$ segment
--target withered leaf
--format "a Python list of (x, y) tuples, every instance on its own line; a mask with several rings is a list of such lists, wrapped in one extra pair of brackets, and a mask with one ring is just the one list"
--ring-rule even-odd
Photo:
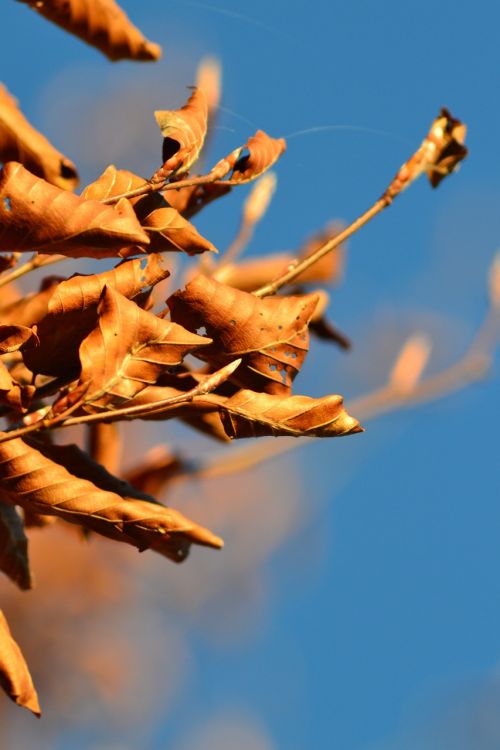
[(217, 183), (208, 183), (204, 185), (196, 185), (176, 190), (169, 190), (166, 194), (169, 204), (176, 209), (185, 217), (189, 219), (196, 215), (198, 212), (215, 200), (229, 193), (232, 188), (223, 182)]
[(195, 88), (185, 105), (178, 110), (159, 110), (154, 113), (158, 125), (164, 138), (162, 157), (164, 163), (161, 172), (165, 176), (172, 172), (177, 171), (187, 172), (198, 157), (203, 146), (207, 130), (208, 107), (206, 95), (202, 89)]
[(300, 368), (307, 353), (309, 343), (308, 324), (318, 301), (317, 295), (262, 298), (235, 289), (199, 274), (182, 289), (168, 299), (172, 319), (192, 331), (205, 327), (208, 336), (213, 339), (213, 344), (196, 353), (197, 357), (219, 368), (231, 360), (242, 357), (243, 361), (232, 377), (232, 381), (242, 386), (288, 396), (292, 382)]
[(176, 511), (156, 503), (140, 500), (128, 500), (113, 492), (99, 489), (93, 482), (74, 476), (62, 465), (46, 457), (40, 451), (18, 438), (0, 444), (0, 487), (15, 503), (44, 515), (54, 515), (114, 540), (128, 543), (142, 550), (151, 548), (175, 561), (180, 561), (187, 556), (190, 545), (194, 543), (218, 548), (222, 546), (222, 541), (206, 529), (190, 521)]
[(150, 450), (141, 463), (133, 467), (126, 475), (126, 480), (138, 490), (157, 496), (161, 493), (166, 484), (178, 477), (194, 469), (195, 465), (178, 454), (172, 452), (165, 446), (161, 445)]
[(32, 586), (31, 573), (28, 558), (28, 541), (24, 531), (23, 522), (14, 505), (2, 501), (0, 496), (0, 569), (22, 590), (29, 590)]
[(0, 355), (2, 354), (11, 353), (20, 349), (31, 338), (36, 336), (31, 328), (20, 325), (10, 325), (0, 324)]
[(143, 247), (149, 245), (149, 238), (140, 226), (130, 203), (124, 199), (120, 201), (113, 208), (99, 202), (84, 199), (61, 189), (32, 174), (16, 162), (8, 162), (0, 174), (0, 250), (28, 251), (35, 250), (49, 254), (60, 254), (71, 257), (124, 257), (142, 252), (136, 245)]
[(41, 715), (37, 694), (27, 665), (20, 649), (12, 635), (3, 612), (0, 609), (0, 684), (8, 696), (17, 704), (30, 710), (37, 716)]
[(33, 385), (23, 383), (19, 383), (12, 377), (12, 373), (8, 370), (3, 361), (0, 360), (0, 402), (8, 406), (18, 412), (24, 412), (28, 409), (36, 389)]
[(161, 56), (161, 47), (147, 40), (114, 0), (20, 0), (28, 5), (44, 17), (98, 49), (112, 61), (127, 59), (142, 61), (155, 61)]
[(212, 340), (193, 334), (175, 323), (165, 320), (139, 308), (135, 303), (111, 288), (105, 287), (98, 308), (98, 326), (83, 341), (80, 347), (81, 374), (80, 381), (81, 385), (90, 384), (84, 395), (84, 408), (88, 411), (117, 408), (134, 397), (149, 385), (154, 385), (162, 373), (169, 368), (178, 366), (186, 355), (201, 347), (209, 345)]
[[(269, 136), (263, 130), (258, 130), (243, 147), (234, 151), (219, 164), (226, 163), (222, 171), (233, 169), (229, 179), (224, 180), (225, 184), (234, 185), (243, 184), (255, 180), (272, 166), (286, 150), (286, 141), (282, 138), (276, 139)], [(218, 170), (219, 165), (215, 165), (214, 171)]]
[[(332, 395), (317, 399), (298, 395), (284, 398), (265, 393), (257, 393), (247, 390), (242, 390), (219, 405), (221, 416), (226, 432), (230, 438), (241, 438), (262, 436), (327, 437), (341, 436), (362, 431), (358, 421), (350, 416), (343, 407), (342, 396)], [(210, 394), (203, 398), (210, 400), (214, 397)]]
[(87, 200), (97, 200), (101, 201), (111, 197), (123, 194), (143, 185), (147, 182), (145, 179), (127, 170), (121, 169), (118, 170), (114, 165), (109, 165), (100, 176), (98, 179), (86, 186), (82, 192), (81, 197)]
[(46, 316), (40, 322), (37, 329), (40, 345), (32, 349), (26, 349), (23, 353), (26, 364), (34, 372), (50, 375), (64, 375), (79, 371), (79, 361), (78, 350), (82, 340), (95, 328), (97, 320), (97, 306), (104, 286), (112, 287), (129, 299), (135, 299), (142, 291), (165, 279), (169, 274), (163, 263), (163, 259), (158, 254), (151, 254), (147, 258), (124, 261), (112, 270), (93, 275), (76, 275), (69, 279), (60, 283), (51, 295)]
[(432, 187), (437, 187), (444, 178), (456, 170), (461, 162), (467, 155), (468, 151), (464, 144), (467, 128), (461, 121), (453, 117), (446, 108), (442, 108), (438, 116), (433, 122), (427, 135), (415, 153), (401, 167), (384, 194), (384, 198), (392, 199), (407, 187), (423, 173), (427, 174)]
[(151, 241), (150, 249), (157, 252), (168, 251), (178, 251), (193, 255), (208, 251), (217, 252), (215, 246), (198, 232), (196, 228), (173, 207), (159, 193), (152, 193), (143, 197), (135, 204), (134, 208), (142, 226), (148, 233)]
[(40, 133), (27, 121), (18, 106), (17, 100), (10, 94), (5, 86), (0, 83), (0, 161), (5, 162), (14, 161), (22, 163), (29, 171), (62, 189), (73, 190), (78, 184), (79, 180), (75, 165), (59, 151)]
[[(192, 255), (208, 251), (216, 251), (214, 245), (201, 235), (181, 214), (175, 203), (187, 207), (192, 190), (188, 189), (168, 192), (168, 200), (157, 192), (130, 199), (140, 223), (150, 237), (149, 251), (180, 251)], [(111, 164), (96, 181), (85, 188), (81, 196), (87, 199), (102, 200), (145, 186), (146, 180), (126, 170), (118, 170)], [(214, 195), (229, 191), (229, 188), (221, 189), (217, 186), (212, 186)], [(214, 198), (208, 197), (210, 190), (205, 192), (205, 203)], [(197, 205), (193, 213), (202, 206)]]

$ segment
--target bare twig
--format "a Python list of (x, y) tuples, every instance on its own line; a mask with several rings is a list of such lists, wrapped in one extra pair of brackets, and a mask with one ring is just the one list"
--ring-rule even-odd
[(69, 259), (63, 255), (46, 255), (35, 253), (27, 262), (19, 266), (11, 272), (0, 277), (0, 288), (15, 281), (25, 275), (38, 268), (57, 263)]

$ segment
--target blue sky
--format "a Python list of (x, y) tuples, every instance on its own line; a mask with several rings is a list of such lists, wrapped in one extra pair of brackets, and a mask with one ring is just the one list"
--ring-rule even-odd
[[(274, 136), (288, 135), (288, 151), (276, 168), (279, 187), (270, 211), (255, 234), (249, 253), (291, 248), (333, 218), (352, 219), (370, 205), (419, 142), (443, 104), (468, 124), (469, 157), (460, 171), (433, 192), (422, 179), (351, 241), (345, 282), (333, 295), (332, 316), (356, 343), (350, 355), (316, 344), (296, 389), (313, 396), (338, 391), (349, 400), (381, 384), (401, 342), (416, 329), (429, 331), (434, 343), (431, 372), (462, 356), (487, 309), (486, 281), (489, 265), (500, 244), (498, 137), (500, 130), (498, 3), (482, 0), (462, 7), (450, 2), (303, 2), (151, 0), (147, 3), (122, 3), (148, 37), (164, 45), (164, 58), (156, 65), (111, 64), (93, 50), (42, 20), (21, 4), (11, 1), (3, 5), (2, 77), (29, 117), (80, 165), (84, 181), (97, 176), (111, 147), (118, 165), (150, 174), (157, 165), (160, 146), (151, 110), (181, 106), (199, 60), (209, 54), (221, 58), (225, 93), (212, 147), (214, 161), (261, 127)], [(202, 608), (194, 618), (168, 607), (168, 616), (187, 637), (195, 671), (168, 711), (151, 717), (141, 733), (106, 727), (106, 715), (96, 710), (93, 727), (49, 718), (52, 747), (205, 749), (237, 741), (241, 750), (330, 750), (496, 750), (500, 745), (500, 582), (500, 487), (497, 428), (500, 407), (498, 358), (485, 380), (437, 401), (370, 421), (364, 435), (307, 446), (261, 477), (260, 494), (269, 491), (269, 516), (276, 519), (275, 496), (292, 488), (300, 524), (259, 565), (252, 580), (262, 586), (264, 601), (246, 627), (230, 638), (215, 613)], [(236, 231), (241, 197), (234, 196), (200, 216), (199, 227), (219, 248), (228, 244)], [(205, 552), (194, 555), (185, 566), (205, 566)], [(27, 743), (36, 741), (36, 732), (22, 721)], [(230, 587), (223, 612), (231, 610)]]

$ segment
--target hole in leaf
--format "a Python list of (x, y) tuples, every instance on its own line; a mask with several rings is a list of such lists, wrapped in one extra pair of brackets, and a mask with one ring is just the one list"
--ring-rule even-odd
[(11, 200), (10, 197), (6, 197), (3, 199), (3, 203), (5, 211), (9, 212), (9, 214), (12, 210)]
[(197, 334), (201, 336), (207, 336), (206, 326), (200, 326), (196, 331)]
[(271, 371), (276, 372), (278, 368), (276, 364), (270, 363), (269, 364), (269, 368)]
[(230, 323), (231, 325), (235, 326), (236, 324), (236, 320), (232, 319), (231, 318)]

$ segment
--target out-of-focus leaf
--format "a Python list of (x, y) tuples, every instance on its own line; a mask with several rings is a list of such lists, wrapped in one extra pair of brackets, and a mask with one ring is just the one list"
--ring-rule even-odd
[(14, 324), (23, 325), (29, 327), (35, 325), (46, 315), (48, 308), (48, 304), (58, 283), (64, 278), (62, 277), (51, 276), (43, 280), (39, 292), (25, 295), (24, 297), (15, 300), (0, 308), (0, 319), (3, 324)]
[(22, 590), (27, 590), (33, 587), (28, 557), (28, 541), (24, 531), (23, 522), (13, 504), (3, 502), (0, 496), (0, 569)]
[(19, 412), (25, 412), (29, 408), (31, 401), (36, 389), (33, 385), (20, 383), (16, 382), (2, 360), (0, 362), (0, 402)]
[(159, 445), (148, 452), (140, 464), (137, 465), (127, 472), (125, 479), (137, 489), (151, 494), (157, 497), (166, 485), (177, 477), (187, 472), (192, 468), (191, 464), (178, 454), (172, 452), (165, 446)]
[(20, 649), (13, 637), (3, 613), (0, 609), (0, 684), (8, 696), (17, 704), (30, 710), (37, 716), (41, 715), (37, 694), (27, 665)]
[(191, 218), (213, 201), (227, 194), (232, 190), (231, 186), (221, 182), (217, 183), (210, 183), (203, 185), (197, 185), (176, 190), (170, 190), (165, 193), (167, 197), (169, 204), (174, 207), (186, 218)]
[(53, 515), (115, 540), (131, 544), (142, 550), (151, 548), (175, 561), (181, 561), (187, 556), (190, 545), (194, 543), (218, 548), (222, 546), (222, 541), (206, 529), (190, 521), (176, 511), (156, 503), (140, 500), (126, 500), (116, 493), (99, 489), (93, 482), (75, 477), (62, 465), (46, 457), (39, 451), (18, 438), (0, 444), (0, 489), (6, 493), (13, 502), (42, 514)]
[(151, 242), (150, 249), (157, 252), (168, 251), (178, 251), (193, 255), (209, 251), (217, 252), (215, 246), (198, 232), (196, 228), (173, 207), (159, 193), (151, 193), (137, 202), (134, 207), (142, 227), (148, 232)]
[(161, 56), (161, 47), (157, 44), (148, 41), (114, 0), (42, 0), (20, 0), (28, 5), (44, 17), (98, 49), (112, 61), (127, 59), (139, 61), (155, 61)]
[(40, 344), (36, 348), (26, 349), (23, 353), (26, 364), (34, 372), (50, 375), (65, 375), (78, 371), (79, 365), (78, 351), (81, 341), (95, 328), (97, 321), (97, 307), (102, 291), (105, 286), (115, 289), (129, 299), (134, 299), (144, 290), (153, 286), (167, 277), (170, 272), (164, 267), (162, 257), (156, 254), (150, 254), (147, 258), (124, 261), (113, 269), (96, 275), (76, 275), (69, 279), (60, 283), (55, 291), (51, 295), (46, 316), (38, 325), (37, 333)]
[(175, 323), (158, 317), (142, 309), (115, 290), (105, 287), (98, 309), (98, 326), (83, 341), (80, 347), (81, 374), (80, 385), (89, 384), (84, 397), (84, 408), (88, 411), (98, 411), (122, 406), (149, 385), (154, 385), (162, 373), (169, 368), (178, 366), (186, 355), (201, 347), (210, 346), (211, 340), (192, 333)]
[(0, 250), (30, 251), (35, 250), (49, 254), (60, 254), (70, 257), (125, 257), (143, 252), (140, 248), (149, 244), (149, 238), (140, 226), (130, 203), (126, 199), (120, 200), (113, 208), (96, 201), (86, 200), (59, 188), (32, 174), (17, 162), (8, 162), (0, 174)]
[(161, 172), (165, 176), (174, 171), (187, 172), (198, 157), (203, 145), (207, 130), (208, 106), (206, 95), (202, 89), (196, 88), (184, 106), (178, 110), (160, 110), (155, 112), (155, 118), (164, 138), (162, 155), (164, 163)]
[(62, 189), (73, 190), (78, 184), (79, 180), (75, 165), (59, 151), (40, 133), (27, 121), (18, 106), (17, 100), (10, 94), (5, 86), (0, 83), (0, 161), (5, 162), (14, 161), (22, 163), (29, 171)]
[(10, 325), (0, 324), (0, 355), (2, 354), (11, 353), (20, 349), (31, 338), (36, 336), (31, 328), (20, 325)]
[(308, 324), (318, 301), (317, 295), (310, 295), (286, 297), (260, 298), (224, 285), (200, 274), (168, 299), (172, 319), (192, 331), (205, 327), (207, 335), (213, 339), (213, 344), (196, 353), (198, 357), (218, 368), (232, 360), (242, 357), (243, 361), (232, 377), (232, 381), (244, 387), (284, 395), (289, 395), (292, 382), (300, 368), (307, 353), (309, 343)]

